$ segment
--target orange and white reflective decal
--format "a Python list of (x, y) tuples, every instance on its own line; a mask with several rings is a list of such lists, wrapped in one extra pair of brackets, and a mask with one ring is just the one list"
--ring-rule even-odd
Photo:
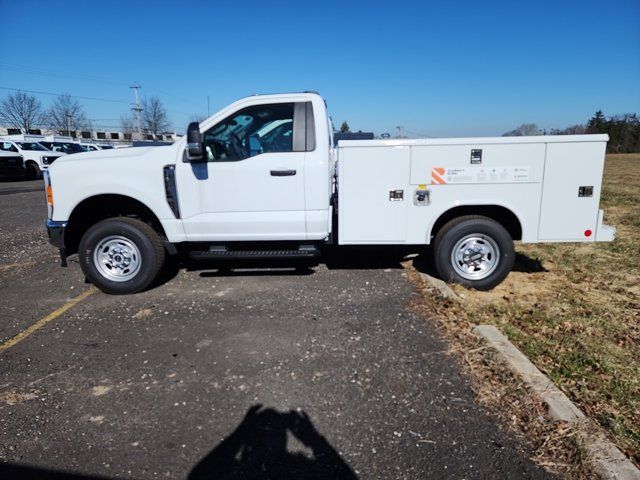
[(444, 185), (447, 183), (444, 179), (443, 177), (445, 173), (445, 168), (438, 167), (434, 167), (432, 168), (431, 177), (431, 185), (435, 185), (439, 184)]

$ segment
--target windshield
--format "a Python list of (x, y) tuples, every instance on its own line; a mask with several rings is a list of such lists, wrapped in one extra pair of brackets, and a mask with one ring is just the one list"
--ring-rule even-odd
[(57, 152), (69, 153), (78, 153), (87, 151), (82, 145), (70, 142), (42, 142), (42, 144), (50, 150)]
[(62, 143), (61, 146), (62, 146), (62, 150), (67, 153), (76, 153), (83, 152), (87, 151), (80, 145), (75, 143)]
[(47, 151), (49, 150), (43, 146), (39, 143), (35, 142), (17, 142), (21, 149), (26, 150)]

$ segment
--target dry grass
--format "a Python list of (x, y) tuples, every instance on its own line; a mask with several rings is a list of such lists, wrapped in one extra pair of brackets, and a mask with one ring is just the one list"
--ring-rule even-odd
[(505, 282), (490, 292), (474, 292), (457, 286), (453, 289), (466, 300), (457, 304), (448, 304), (441, 313), (470, 325), (487, 323), (497, 325), (542, 370), (590, 416), (606, 429), (624, 452), (636, 462), (640, 460), (640, 154), (607, 155), (601, 207), (605, 209), (605, 223), (618, 227), (617, 238), (614, 243), (535, 245), (517, 245), (516, 271), (512, 272)]

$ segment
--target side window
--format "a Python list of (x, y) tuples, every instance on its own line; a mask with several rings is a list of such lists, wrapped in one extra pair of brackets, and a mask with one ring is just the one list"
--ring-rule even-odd
[(287, 152), (293, 152), (294, 103), (282, 103), (251, 106), (234, 113), (205, 132), (203, 136), (203, 143), (208, 161), (235, 161), (244, 159), (264, 153)]
[(9, 142), (2, 142), (2, 144), (0, 144), (0, 147), (2, 151), (13, 152), (18, 152), (17, 148), (11, 143)]

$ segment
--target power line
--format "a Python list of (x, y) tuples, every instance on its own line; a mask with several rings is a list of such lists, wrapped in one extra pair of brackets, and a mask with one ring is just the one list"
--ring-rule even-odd
[(56, 77), (88, 81), (93, 82), (99, 82), (107, 84), (122, 86), (126, 86), (126, 83), (119, 82), (89, 75), (81, 75), (76, 73), (72, 75), (67, 72), (45, 69), (39, 67), (17, 64), (4, 64), (2, 69), (33, 75), (47, 77), (56, 76)]
[(0, 89), (21, 92), (36, 94), (44, 95), (57, 96), (67, 95), (73, 98), (88, 100), (99, 101), (113, 103), (118, 103), (129, 104), (129, 102), (121, 100), (109, 99), (93, 97), (79, 96), (60, 93), (45, 92), (5, 87), (0, 86)]
[[(45, 77), (56, 76), (62, 78), (67, 78), (92, 82), (101, 82), (99, 83), (121, 86), (128, 86), (128, 84), (100, 77), (87, 75), (75, 74), (71, 75), (67, 72), (62, 72), (54, 70), (43, 69), (38, 67), (23, 65), (13, 63), (15, 64), (7, 64), (3, 65), (3, 69), (16, 71), (16, 72)], [(183, 98), (174, 94), (149, 86), (145, 83), (145, 88), (149, 90), (155, 91), (163, 95), (171, 97), (181, 102), (201, 106), (197, 102)]]

